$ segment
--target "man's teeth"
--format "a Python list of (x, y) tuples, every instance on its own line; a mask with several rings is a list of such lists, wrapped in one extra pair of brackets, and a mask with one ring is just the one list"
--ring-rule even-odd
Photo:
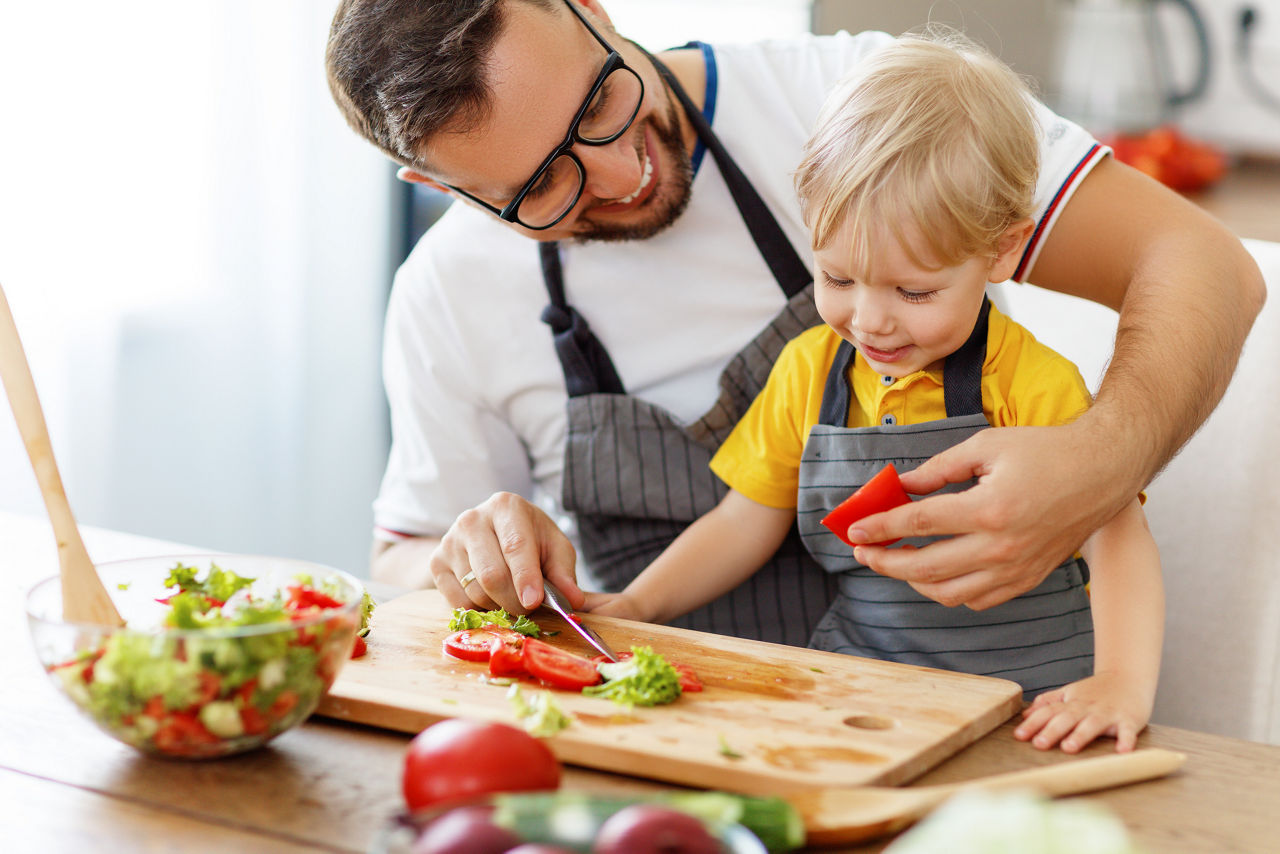
[(618, 200), (615, 204), (625, 205), (635, 200), (650, 182), (653, 171), (653, 166), (650, 159), (647, 155), (645, 159), (644, 169), (641, 182), (635, 191), (627, 196)]

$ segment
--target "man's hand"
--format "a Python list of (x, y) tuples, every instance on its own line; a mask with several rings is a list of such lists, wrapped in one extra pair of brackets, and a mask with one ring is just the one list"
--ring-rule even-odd
[(515, 494), (497, 493), (477, 507), (462, 513), (444, 536), (431, 558), (429, 567), (436, 586), (452, 606), (485, 609), (500, 607), (512, 613), (527, 613), (540, 605), (543, 597), (543, 577), (550, 579), (562, 590), (575, 608), (581, 607), (585, 596), (576, 583), (575, 570), (576, 554), (571, 542), (548, 515), (535, 505)]
[(980, 433), (900, 477), (909, 493), (922, 494), (975, 477), (979, 483), (964, 492), (935, 496), (859, 520), (849, 531), (854, 543), (872, 543), (900, 537), (954, 535), (918, 549), (857, 546), (856, 557), (881, 574), (906, 581), (921, 594), (948, 606), (965, 605), (976, 610), (992, 607), (1034, 588), (1095, 530), (1132, 500), (1141, 487), (1141, 474), (1131, 465), (1126, 471), (1108, 461), (1105, 443), (1094, 442), (1084, 419), (1061, 427), (991, 428)]

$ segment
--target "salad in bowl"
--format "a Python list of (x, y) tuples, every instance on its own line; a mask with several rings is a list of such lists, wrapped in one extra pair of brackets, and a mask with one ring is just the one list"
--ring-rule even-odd
[(96, 568), (127, 625), (119, 628), (63, 621), (59, 577), (39, 581), (28, 594), (26, 611), (32, 639), (40, 661), (61, 692), (98, 726), (117, 739), (147, 753), (170, 757), (211, 758), (242, 752), (260, 746), (308, 717), (364, 634), (373, 605), (360, 582), (346, 572), (302, 561), (246, 555), (216, 554), (140, 558), (101, 564)]

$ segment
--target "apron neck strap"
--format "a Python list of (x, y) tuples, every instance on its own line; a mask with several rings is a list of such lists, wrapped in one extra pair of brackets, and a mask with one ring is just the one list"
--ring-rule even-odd
[[(778, 284), (789, 299), (809, 285), (813, 278), (766, 205), (716, 136), (700, 110), (694, 105), (670, 70), (654, 56), (644, 51), (678, 99), (701, 140), (714, 158), (757, 247)], [(604, 346), (590, 329), (586, 321), (566, 300), (560, 251), (557, 242), (540, 242), (539, 247), (542, 275), (551, 303), (542, 311), (541, 320), (551, 326), (555, 346), (566, 380), (566, 388), (570, 397), (596, 393), (625, 394), (625, 388)]]
[[(943, 370), (944, 399), (947, 417), (983, 414), (981, 391), (982, 369), (985, 361), (989, 322), (990, 300), (984, 297), (976, 323), (965, 343), (945, 359)], [(856, 350), (847, 340), (841, 340), (826, 379), (818, 423), (831, 426), (847, 427), (850, 409), (854, 397), (851, 372)]]
[(676, 77), (664, 63), (641, 47), (678, 100), (701, 141), (711, 154), (758, 249), (779, 286), (789, 299), (812, 283), (812, 276), (766, 204), (713, 131), (702, 111), (693, 103)]
[(540, 242), (539, 249), (542, 272), (550, 303), (541, 312), (541, 320), (551, 327), (554, 345), (565, 377), (567, 394), (571, 397), (597, 393), (624, 394), (625, 388), (606, 350), (586, 321), (565, 299), (562, 267), (558, 242)]

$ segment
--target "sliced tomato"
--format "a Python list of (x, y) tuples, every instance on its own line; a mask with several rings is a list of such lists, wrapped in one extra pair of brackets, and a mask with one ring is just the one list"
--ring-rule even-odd
[(703, 690), (703, 686), (700, 680), (692, 668), (687, 665), (673, 662), (672, 665), (679, 677), (679, 682), (682, 692), (699, 692)]
[[(848, 539), (847, 533), (852, 524), (864, 517), (889, 510), (907, 503), (911, 500), (901, 485), (896, 469), (892, 464), (888, 464), (870, 480), (823, 518), (820, 522), (841, 540), (852, 547), (854, 543)], [(896, 538), (869, 545), (883, 546), (898, 542)]]
[(352, 652), (350, 657), (353, 659), (363, 657), (367, 652), (367, 644), (364, 637), (357, 635), (354, 641)]
[(525, 636), (511, 629), (491, 624), (487, 624), (477, 629), (464, 629), (446, 636), (443, 642), (444, 651), (457, 658), (470, 661), (489, 661), (490, 647), (496, 638), (511, 643), (517, 643), (523, 640)]
[(496, 636), (491, 642), (489, 662), (489, 673), (496, 677), (508, 677), (523, 676), (526, 672), (523, 660), (523, 641), (511, 642)]
[(523, 664), (526, 671), (532, 676), (553, 687), (575, 691), (599, 683), (600, 677), (593, 660), (561, 650), (546, 643), (532, 638), (526, 638), (523, 644)]

